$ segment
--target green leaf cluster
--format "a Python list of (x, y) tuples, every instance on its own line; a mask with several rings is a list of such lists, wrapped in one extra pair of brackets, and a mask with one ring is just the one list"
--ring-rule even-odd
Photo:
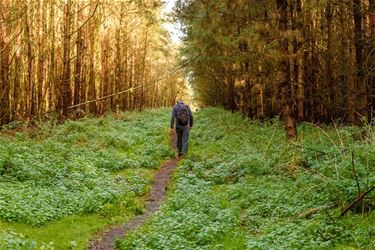
[[(76, 121), (69, 121), (57, 126), (51, 122), (41, 124), (37, 127), (20, 131), (12, 129), (4, 130), (0, 140), (0, 219), (8, 225), (13, 223), (29, 225), (41, 228), (51, 222), (73, 215), (100, 214), (104, 216), (119, 216), (119, 210), (126, 214), (130, 209), (135, 213), (141, 213), (144, 204), (138, 204), (136, 197), (144, 196), (148, 192), (151, 181), (151, 174), (143, 174), (142, 169), (156, 169), (164, 159), (169, 158), (175, 154), (168, 147), (169, 141), (166, 132), (169, 116), (164, 109), (141, 113), (123, 113), (118, 116), (110, 115), (100, 118), (86, 118)], [(15, 249), (17, 244), (24, 247), (19, 249), (34, 249), (36, 245), (18, 234), (3, 231), (0, 238), (0, 244)], [(134, 169), (133, 174), (121, 174), (125, 169)]]
[[(133, 233), (117, 245), (122, 249), (330, 249), (334, 248), (341, 249), (353, 248), (370, 249), (374, 248), (375, 217), (372, 209), (375, 205), (374, 194), (370, 194), (366, 199), (342, 219), (338, 218), (342, 209), (356, 196), (358, 191), (351, 164), (353, 151), (357, 178), (362, 191), (374, 182), (375, 174), (373, 162), (375, 158), (373, 151), (375, 140), (373, 132), (369, 127), (364, 140), (355, 140), (356, 134), (362, 134), (361, 128), (328, 126), (318, 128), (307, 123), (299, 127), (300, 140), (292, 143), (288, 142), (284, 134), (282, 125), (276, 118), (262, 123), (247, 120), (239, 114), (227, 112), (217, 108), (208, 108), (197, 112), (195, 126), (191, 133), (191, 148), (188, 158), (182, 162), (175, 177), (173, 187), (163, 208), (145, 227)], [(329, 207), (309, 213), (317, 207)]]

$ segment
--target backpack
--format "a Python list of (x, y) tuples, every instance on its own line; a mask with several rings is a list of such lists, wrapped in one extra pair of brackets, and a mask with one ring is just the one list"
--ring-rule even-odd
[(179, 109), (177, 113), (177, 120), (179, 125), (184, 126), (188, 125), (189, 119), (189, 114), (188, 107), (186, 105), (182, 105)]

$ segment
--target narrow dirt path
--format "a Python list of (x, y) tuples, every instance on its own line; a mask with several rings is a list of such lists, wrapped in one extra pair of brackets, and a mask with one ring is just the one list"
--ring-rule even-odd
[[(104, 232), (100, 236), (100, 238), (90, 243), (89, 249), (96, 250), (107, 250), (114, 249), (115, 245), (115, 240), (118, 238), (123, 238), (127, 233), (136, 229), (146, 222), (153, 214), (159, 210), (161, 205), (165, 198), (167, 187), (170, 177), (179, 161), (179, 158), (174, 158), (164, 163), (155, 174), (154, 179), (149, 197), (146, 206), (145, 212), (132, 218), (131, 220), (124, 224), (119, 226), (116, 226)], [(175, 150), (176, 141), (176, 137), (175, 133), (171, 133), (171, 147)]]

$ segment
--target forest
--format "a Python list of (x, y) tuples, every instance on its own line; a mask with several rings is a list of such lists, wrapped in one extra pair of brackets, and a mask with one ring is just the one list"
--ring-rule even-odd
[[(0, 0), (0, 250), (85, 249), (193, 250), (219, 249), (375, 249), (375, 36), (375, 0), (369, 0), (86, 0)], [(185, 110), (188, 122), (181, 126), (181, 110)]]
[(248, 117), (260, 119), (268, 117), (282, 116), (286, 124), (287, 136), (291, 138), (296, 136), (296, 124), (303, 121), (316, 122), (329, 122), (335, 121), (359, 125), (365, 120), (370, 121), (374, 111), (375, 71), (375, 30), (374, 1), (337, 1), (333, 0), (311, 1), (307, 0), (259, 1), (182, 1), (178, 2), (176, 18), (183, 23), (186, 35), (186, 45), (182, 51), (188, 56), (197, 54), (201, 56), (191, 66), (193, 87), (199, 101), (205, 105), (220, 106), (230, 110), (239, 110)]
[[(1, 56), (0, 99), (1, 112), (0, 123), (3, 125), (13, 121), (36, 120), (44, 119), (46, 115), (63, 119), (82, 116), (87, 113), (99, 115), (109, 112), (116, 112), (162, 106), (172, 105), (180, 88), (176, 77), (172, 75), (165, 78), (161, 84), (146, 89), (146, 83), (164, 75), (171, 65), (175, 64), (174, 50), (170, 46), (167, 32), (162, 29), (160, 11), (161, 1), (84, 1), (30, 0), (26, 1), (10, 0), (3, 0), (0, 5), (1, 9), (0, 24), (1, 24), (0, 45)], [(131, 88), (140, 90), (133, 93), (129, 91), (121, 95), (115, 95), (98, 102), (89, 102)]]

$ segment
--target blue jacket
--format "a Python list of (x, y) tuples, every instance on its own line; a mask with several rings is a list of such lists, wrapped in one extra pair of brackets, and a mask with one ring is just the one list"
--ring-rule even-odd
[(186, 106), (188, 110), (189, 114), (189, 121), (188, 125), (184, 126), (180, 125), (178, 122), (177, 117), (176, 117), (178, 112), (182, 105), (186, 105), (184, 103), (180, 101), (173, 107), (171, 118), (170, 127), (171, 128), (173, 129), (176, 122), (176, 128), (182, 128), (188, 126), (193, 127), (193, 116), (189, 106), (187, 104)]

